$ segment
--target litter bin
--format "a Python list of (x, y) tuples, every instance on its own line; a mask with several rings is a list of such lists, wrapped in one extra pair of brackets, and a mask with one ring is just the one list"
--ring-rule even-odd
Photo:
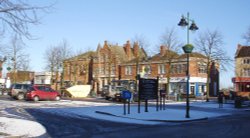
[(242, 107), (241, 98), (240, 97), (236, 97), (235, 100), (235, 108), (241, 108)]

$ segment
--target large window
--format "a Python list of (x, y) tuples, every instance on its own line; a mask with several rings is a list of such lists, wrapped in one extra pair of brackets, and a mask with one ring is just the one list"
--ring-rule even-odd
[(68, 65), (67, 70), (67, 75), (70, 75), (71, 71), (71, 65)]
[(103, 68), (100, 68), (100, 74), (103, 75), (105, 74), (105, 68), (101, 67)]
[(158, 74), (165, 74), (166, 73), (166, 69), (164, 64), (160, 64), (159, 66), (158, 64)]
[(116, 71), (115, 65), (112, 65), (111, 70), (111, 74), (114, 75), (115, 75), (115, 71)]
[(250, 77), (250, 68), (244, 68), (243, 71), (243, 76), (248, 77)]
[(202, 61), (203, 62), (198, 62), (198, 73), (201, 73), (206, 74), (207, 72), (207, 64), (206, 63)]
[(245, 58), (247, 59), (243, 59), (243, 64), (250, 64), (250, 58)]
[(132, 67), (130, 66), (126, 66), (125, 69), (125, 75), (132, 75)]
[(172, 65), (171, 66), (171, 73), (174, 74), (180, 74), (186, 72), (186, 64), (174, 64)]
[(199, 65), (199, 67), (198, 72), (201, 73), (207, 73), (207, 70), (206, 65)]
[(176, 67), (176, 71), (178, 74), (182, 73), (182, 66), (180, 64), (175, 66), (178, 66)]

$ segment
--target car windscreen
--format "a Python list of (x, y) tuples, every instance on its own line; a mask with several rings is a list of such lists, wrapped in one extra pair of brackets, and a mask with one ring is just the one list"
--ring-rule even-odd
[(122, 91), (127, 90), (123, 87), (117, 87), (116, 89), (120, 91)]
[(35, 89), (31, 86), (30, 86), (26, 89), (29, 91), (34, 91)]
[(23, 89), (27, 89), (32, 85), (27, 85), (29, 84), (25, 85), (24, 84)]
[(15, 84), (14, 89), (21, 89), (22, 85), (20, 84)]

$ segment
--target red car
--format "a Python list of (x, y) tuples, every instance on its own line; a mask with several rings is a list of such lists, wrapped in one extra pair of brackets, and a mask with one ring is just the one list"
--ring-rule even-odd
[(26, 99), (29, 100), (37, 101), (42, 100), (55, 100), (57, 101), (61, 99), (60, 95), (59, 93), (48, 86), (40, 85), (34, 85), (30, 87), (29, 87), (27, 92), (26, 95)]

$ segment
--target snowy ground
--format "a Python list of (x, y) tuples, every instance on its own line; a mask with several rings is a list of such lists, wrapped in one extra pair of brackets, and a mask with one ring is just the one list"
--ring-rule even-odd
[[(151, 106), (148, 108), (149, 112), (144, 112), (144, 106), (141, 106), (141, 113), (136, 112), (138, 111), (137, 105), (131, 105), (131, 109), (130, 114), (124, 115), (123, 105), (119, 104), (111, 103), (98, 103), (82, 101), (77, 101), (63, 100), (58, 102), (46, 101), (36, 103), (32, 103), (11, 101), (1, 101), (0, 99), (0, 104), (6, 106), (1, 109), (13, 107), (22, 107), (35, 108), (42, 111), (65, 116), (78, 117), (82, 118), (86, 118), (86, 116), (94, 118), (112, 121), (128, 123), (143, 124), (152, 125), (164, 123), (166, 121), (186, 121), (203, 119), (212, 117), (216, 117), (231, 114), (227, 112), (209, 112), (194, 110), (190, 110), (190, 118), (185, 118), (185, 109), (169, 109), (157, 111), (155, 107)], [(12, 136), (35, 137), (47, 133), (44, 127), (36, 122), (25, 120), (4, 117), (0, 117), (0, 136)], [(214, 109), (219, 109), (218, 104), (213, 102), (205, 103), (207, 102), (195, 102), (190, 104), (191, 107), (198, 107)], [(232, 104), (225, 104), (220, 110), (230, 111), (236, 110)], [(177, 103), (166, 103), (169, 104), (177, 104), (181, 106), (185, 106), (185, 102), (179, 102)], [(104, 113), (106, 114), (99, 114)]]
[(35, 137), (40, 136), (46, 133), (46, 129), (40, 124), (36, 122), (32, 121), (17, 119), (14, 118), (0, 117), (0, 138), (3, 134), (3, 136), (10, 137)]

